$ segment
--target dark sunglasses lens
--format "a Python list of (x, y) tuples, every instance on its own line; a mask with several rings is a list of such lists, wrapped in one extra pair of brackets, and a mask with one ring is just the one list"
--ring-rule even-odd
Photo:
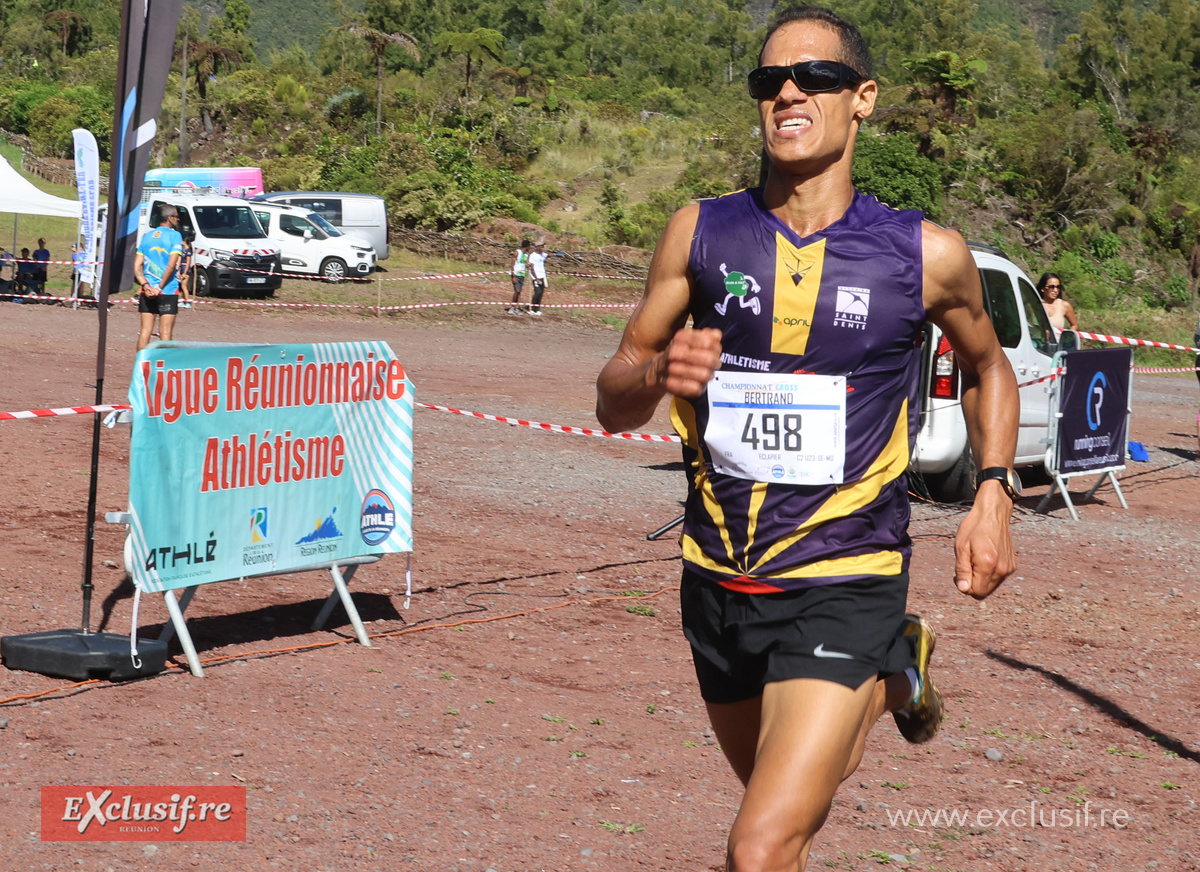
[(792, 68), (795, 81), (801, 90), (811, 93), (819, 93), (837, 90), (841, 82), (841, 74), (840, 70), (832, 66), (817, 62), (801, 65), (799, 64)]
[(791, 67), (761, 67), (752, 71), (748, 77), (750, 96), (755, 99), (769, 99), (778, 95), (789, 75)]

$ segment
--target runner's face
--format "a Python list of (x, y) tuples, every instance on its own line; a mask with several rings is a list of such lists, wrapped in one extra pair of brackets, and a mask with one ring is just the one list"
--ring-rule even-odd
[[(844, 158), (848, 164), (852, 151), (853, 137), (860, 122), (872, 113), (876, 94), (876, 84), (870, 81), (833, 92), (809, 94), (801, 90), (789, 78), (775, 98), (758, 101), (766, 150), (772, 162), (781, 169), (792, 172), (815, 172)], [(761, 66), (785, 66), (809, 60), (844, 60), (839, 33), (820, 22), (797, 22), (782, 27), (772, 35), (764, 48)]]

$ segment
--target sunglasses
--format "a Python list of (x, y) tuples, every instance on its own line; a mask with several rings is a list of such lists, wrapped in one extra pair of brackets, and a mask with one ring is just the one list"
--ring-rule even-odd
[(864, 77), (853, 68), (839, 62), (819, 60), (799, 62), (790, 66), (764, 66), (751, 71), (748, 76), (749, 94), (756, 100), (772, 99), (778, 95), (787, 80), (791, 79), (801, 91), (808, 93), (821, 93), (837, 91), (848, 85), (856, 85), (864, 81)]
[(1058, 284), (1049, 284), (1045, 285), (1045, 290), (1056, 289), (1061, 289), (1062, 286)]

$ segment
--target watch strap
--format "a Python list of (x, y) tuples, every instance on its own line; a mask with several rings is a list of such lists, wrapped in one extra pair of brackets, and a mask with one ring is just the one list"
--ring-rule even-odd
[(1015, 478), (1015, 473), (1007, 467), (989, 467), (981, 470), (977, 473), (975, 484), (977, 490), (986, 480), (999, 480), (1011, 498), (1015, 499), (1021, 493), (1012, 485), (1012, 478)]

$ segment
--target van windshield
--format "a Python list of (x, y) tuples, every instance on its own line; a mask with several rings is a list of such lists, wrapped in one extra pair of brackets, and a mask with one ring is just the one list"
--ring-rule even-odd
[(331, 237), (339, 237), (343, 235), (341, 231), (320, 215), (314, 212), (310, 212), (306, 217), (314, 224), (320, 228)]
[(199, 230), (205, 237), (223, 239), (246, 238), (254, 239), (265, 238), (263, 230), (249, 206), (222, 206), (195, 206), (193, 209)]

